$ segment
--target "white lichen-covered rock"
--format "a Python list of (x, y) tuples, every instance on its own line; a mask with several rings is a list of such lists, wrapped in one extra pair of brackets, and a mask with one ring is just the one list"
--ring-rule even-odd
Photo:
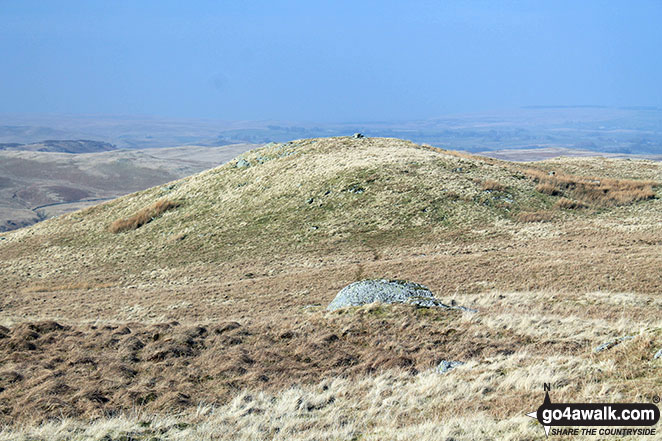
[(453, 361), (443, 360), (437, 365), (436, 370), (436, 372), (442, 374), (446, 373), (451, 370), (457, 367), (465, 364), (465, 362), (459, 361)]
[(326, 309), (331, 311), (350, 306), (358, 306), (368, 304), (375, 302), (386, 303), (403, 303), (415, 305), (421, 307), (438, 307), (448, 309), (456, 309), (469, 310), (466, 308), (446, 305), (434, 297), (433, 293), (425, 286), (417, 283), (400, 280), (391, 280), (382, 279), (378, 280), (365, 280), (352, 283), (341, 290)]
[(636, 336), (632, 335), (629, 335), (631, 336), (625, 336), (616, 338), (612, 340), (606, 342), (600, 345), (594, 349), (594, 352), (598, 353), (610, 349), (619, 344), (625, 341), (631, 340)]

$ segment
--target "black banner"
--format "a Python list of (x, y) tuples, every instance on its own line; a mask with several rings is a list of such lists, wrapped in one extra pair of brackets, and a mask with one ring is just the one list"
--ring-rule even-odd
[(543, 426), (652, 426), (660, 420), (660, 410), (655, 404), (649, 403), (552, 403), (547, 392), (543, 403), (538, 409), (535, 416)]

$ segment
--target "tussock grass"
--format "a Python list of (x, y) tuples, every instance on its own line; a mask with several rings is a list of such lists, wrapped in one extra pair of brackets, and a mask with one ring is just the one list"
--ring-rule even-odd
[(501, 192), (506, 191), (507, 187), (501, 183), (497, 181), (493, 180), (487, 180), (482, 183), (482, 189), (485, 191), (499, 191)]
[(163, 199), (158, 201), (157, 201), (151, 205), (140, 210), (130, 217), (116, 220), (109, 226), (109, 231), (113, 233), (117, 233), (134, 230), (150, 222), (160, 216), (167, 211), (177, 208), (182, 204), (179, 202), (167, 199)]
[[(454, 373), (443, 377), (430, 372), (414, 377), (398, 371), (387, 372), (377, 376), (351, 380), (338, 378), (274, 393), (253, 390), (240, 392), (230, 403), (218, 406), (202, 405), (192, 415), (159, 415), (140, 413), (122, 415), (90, 422), (68, 419), (41, 425), (0, 431), (0, 441), (25, 441), (37, 439), (45, 441), (95, 441), (103, 439), (147, 441), (155, 439), (165, 439), (175, 441), (205, 441), (209, 440), (254, 441), (270, 440), (283, 441), (326, 440), (335, 441), (358, 440), (374, 441), (397, 440), (481, 439), (526, 440), (538, 438), (542, 429), (525, 416), (517, 415), (502, 420), (476, 408), (474, 404), (466, 400), (466, 395), (481, 391), (477, 386), (464, 383), (463, 375), (458, 367)], [(447, 410), (452, 399), (474, 412), (470, 415), (458, 414)], [(486, 372), (481, 375), (482, 384), (496, 386), (498, 375)]]
[(579, 201), (573, 200), (565, 197), (560, 199), (555, 203), (555, 207), (561, 209), (566, 209), (570, 210), (586, 208), (587, 205)]
[(214, 405), (202, 403), (185, 413), (155, 414), (138, 410), (87, 422), (70, 418), (42, 424), (10, 427), (0, 431), (0, 441), (24, 441), (36, 439), (45, 441), (119, 439), (149, 440), (158, 439), (195, 441), (202, 440), (310, 440), (314, 439), (345, 440), (356, 439), (376, 441), (391, 440), (490, 439), (518, 441), (544, 439), (543, 427), (523, 414), (540, 406), (543, 395), (541, 380), (552, 384), (552, 398), (559, 401), (578, 402), (612, 401), (623, 391), (638, 387), (635, 394), (624, 395), (623, 400), (643, 399), (655, 380), (655, 373), (640, 360), (641, 354), (651, 349), (644, 337), (616, 351), (615, 358), (556, 355), (541, 356), (534, 351), (521, 351), (511, 355), (494, 356), (479, 363), (471, 362), (442, 375), (430, 370), (414, 375), (402, 370), (394, 369), (355, 378), (330, 378), (277, 391), (250, 389), (241, 391), (229, 402)]
[(548, 182), (544, 183), (543, 183), (536, 185), (535, 190), (541, 193), (546, 194), (552, 196), (557, 196), (562, 195), (562, 191), (558, 188), (552, 184)]
[[(545, 194), (555, 196), (567, 194), (587, 205), (602, 207), (620, 206), (654, 198), (655, 194), (654, 188), (658, 187), (659, 183), (647, 180), (618, 179), (594, 177), (586, 177), (559, 172), (550, 172), (534, 169), (525, 170), (526, 175), (538, 183), (536, 190)], [(569, 205), (565, 201), (561, 204)]]

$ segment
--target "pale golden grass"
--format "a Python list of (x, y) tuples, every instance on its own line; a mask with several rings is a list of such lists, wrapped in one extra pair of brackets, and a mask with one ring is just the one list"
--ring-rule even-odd
[[(529, 169), (523, 172), (537, 183), (536, 190), (542, 193), (555, 196), (567, 193), (585, 204), (600, 206), (617, 206), (654, 198), (656, 193), (653, 189), (659, 186), (658, 182), (647, 180), (619, 179), (573, 175), (561, 172), (548, 172), (537, 169)], [(568, 202), (559, 208), (579, 208), (578, 206), (570, 207)]]
[(153, 203), (153, 204), (140, 210), (128, 218), (117, 219), (109, 226), (109, 231), (113, 233), (118, 233), (131, 230), (134, 230), (155, 219), (167, 211), (171, 210), (180, 206), (179, 202), (166, 199), (162, 199)]
[[(31, 427), (7, 428), (0, 433), (0, 440), (14, 441), (41, 440), (48, 441), (63, 440), (80, 441), (109, 439), (114, 440), (129, 436), (136, 440), (148, 440), (155, 435), (171, 440), (351, 440), (436, 440), (443, 439), (472, 440), (521, 440), (544, 439), (543, 429), (538, 423), (524, 415), (543, 402), (542, 380), (553, 385), (552, 397), (556, 401), (585, 401), (634, 400), (634, 396), (617, 396), (608, 381), (597, 384), (588, 380), (600, 375), (618, 372), (618, 365), (609, 360), (554, 356), (543, 358), (534, 353), (523, 352), (509, 357), (499, 357), (461, 366), (445, 374), (429, 371), (413, 376), (396, 370), (356, 379), (332, 378), (314, 384), (294, 387), (275, 394), (256, 390), (244, 390), (226, 405), (212, 406), (202, 404), (193, 412), (166, 416), (141, 413), (135, 413), (89, 422), (68, 419)], [(480, 410), (489, 401), (495, 406), (491, 411)]]
[[(537, 233), (527, 222), (543, 225), (541, 215), (534, 215), (504, 230), (499, 221), (518, 219), (518, 214), (549, 210), (554, 201), (534, 191), (531, 181), (522, 177), (525, 166), (419, 146), (401, 140), (332, 138), (300, 141), (270, 146), (241, 155), (253, 165), (239, 169), (233, 163), (169, 184), (172, 189), (154, 188), (4, 235), (6, 239), (0, 242), (0, 254), (5, 270), (0, 279), (10, 285), (48, 284), (65, 285), (79, 274), (107, 279), (119, 286), (140, 286), (158, 283), (188, 285), (193, 279), (222, 281), (236, 268), (268, 260), (271, 272), (274, 266), (303, 268), (313, 262), (344, 261), (370, 250), (372, 255), (385, 256), (406, 246), (413, 248), (471, 240), (470, 232), (481, 228), (486, 240), (499, 235), (506, 241), (520, 237), (519, 229), (527, 229), (526, 235)], [(176, 210), (128, 234), (111, 234), (106, 227), (114, 219), (128, 219), (161, 199), (186, 202), (186, 209)], [(589, 213), (559, 212), (544, 232), (546, 237), (580, 227)], [(622, 217), (635, 216), (640, 223), (658, 213), (652, 202), (636, 205), (637, 213), (626, 212)], [(508, 188), (509, 197), (483, 192), (477, 181), (494, 181)], [(636, 163), (614, 162), (630, 173), (636, 173)], [(351, 193), (353, 184), (363, 188), (363, 193)], [(649, 170), (649, 177), (655, 177), (658, 170)], [(578, 217), (564, 224), (565, 216)], [(259, 159), (272, 158), (260, 164)]]

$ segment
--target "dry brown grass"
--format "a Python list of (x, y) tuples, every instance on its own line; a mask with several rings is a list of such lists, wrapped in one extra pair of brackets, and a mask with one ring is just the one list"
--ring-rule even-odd
[(581, 202), (564, 197), (560, 199), (555, 203), (555, 207), (561, 209), (566, 209), (570, 210), (577, 209), (582, 209), (587, 207), (587, 205)]
[(319, 312), (303, 314), (306, 320), (289, 319), (276, 324), (267, 317), (253, 317), (250, 322), (241, 323), (232, 321), (210, 325), (180, 325), (176, 322), (153, 325), (133, 323), (122, 325), (63, 326), (51, 321), (24, 323), (4, 330), (0, 342), (0, 400), (5, 406), (0, 412), (0, 421), (39, 420), (62, 416), (90, 418), (139, 407), (153, 411), (183, 410), (200, 402), (221, 403), (230, 399), (238, 388), (261, 388), (265, 390), (280, 390), (302, 382), (313, 382), (323, 377), (369, 375), (388, 369), (403, 369), (413, 374), (431, 368), (444, 357), (466, 360), (477, 357), (489, 357), (512, 351), (525, 342), (509, 332), (503, 333), (503, 338), (486, 345), (480, 330), (463, 321), (458, 311), (418, 310), (408, 306), (373, 306), (328, 314)]
[(547, 183), (543, 183), (536, 185), (535, 190), (541, 193), (553, 196), (557, 196), (562, 195), (562, 191), (550, 183), (546, 182)]
[[(662, 344), (662, 322), (647, 312), (662, 305), (657, 296), (617, 293), (562, 294), (550, 292), (488, 292), (479, 296), (459, 295), (458, 302), (480, 308), (477, 314), (460, 314), (398, 306), (371, 305), (338, 313), (313, 312), (281, 321), (268, 320), (247, 324), (224, 322), (207, 325), (184, 325), (173, 323), (145, 326), (137, 323), (67, 327), (51, 322), (26, 323), (0, 331), (1, 356), (0, 385), (9, 391), (1, 396), (5, 415), (19, 417), (0, 434), (0, 440), (62, 440), (75, 435), (77, 440), (122, 439), (150, 440), (154, 436), (177, 440), (348, 439), (484, 439), (528, 440), (545, 438), (541, 426), (522, 415), (540, 405), (543, 396), (542, 381), (552, 384), (552, 399), (565, 402), (646, 401), (659, 384), (658, 369), (652, 356)], [(438, 359), (465, 360), (467, 364), (440, 376), (430, 369)], [(637, 336), (601, 354), (594, 354), (593, 347), (620, 334)], [(58, 423), (34, 424), (48, 414), (57, 416)]]
[(167, 211), (177, 208), (182, 204), (178, 202), (166, 199), (163, 199), (156, 202), (151, 205), (140, 210), (130, 217), (116, 220), (109, 226), (109, 231), (113, 233), (118, 233), (126, 231), (134, 230), (150, 222), (160, 216)]
[(493, 180), (487, 180), (482, 183), (482, 189), (485, 191), (499, 191), (501, 192), (506, 191), (507, 187), (501, 183), (497, 181)]
[(568, 174), (560, 172), (550, 172), (534, 169), (528, 169), (524, 173), (538, 183), (536, 190), (542, 193), (555, 196), (565, 194), (571, 195), (576, 199), (588, 205), (603, 207), (620, 206), (654, 198), (655, 194), (654, 188), (660, 185), (655, 181), (624, 179), (615, 179), (595, 177), (587, 177)]

